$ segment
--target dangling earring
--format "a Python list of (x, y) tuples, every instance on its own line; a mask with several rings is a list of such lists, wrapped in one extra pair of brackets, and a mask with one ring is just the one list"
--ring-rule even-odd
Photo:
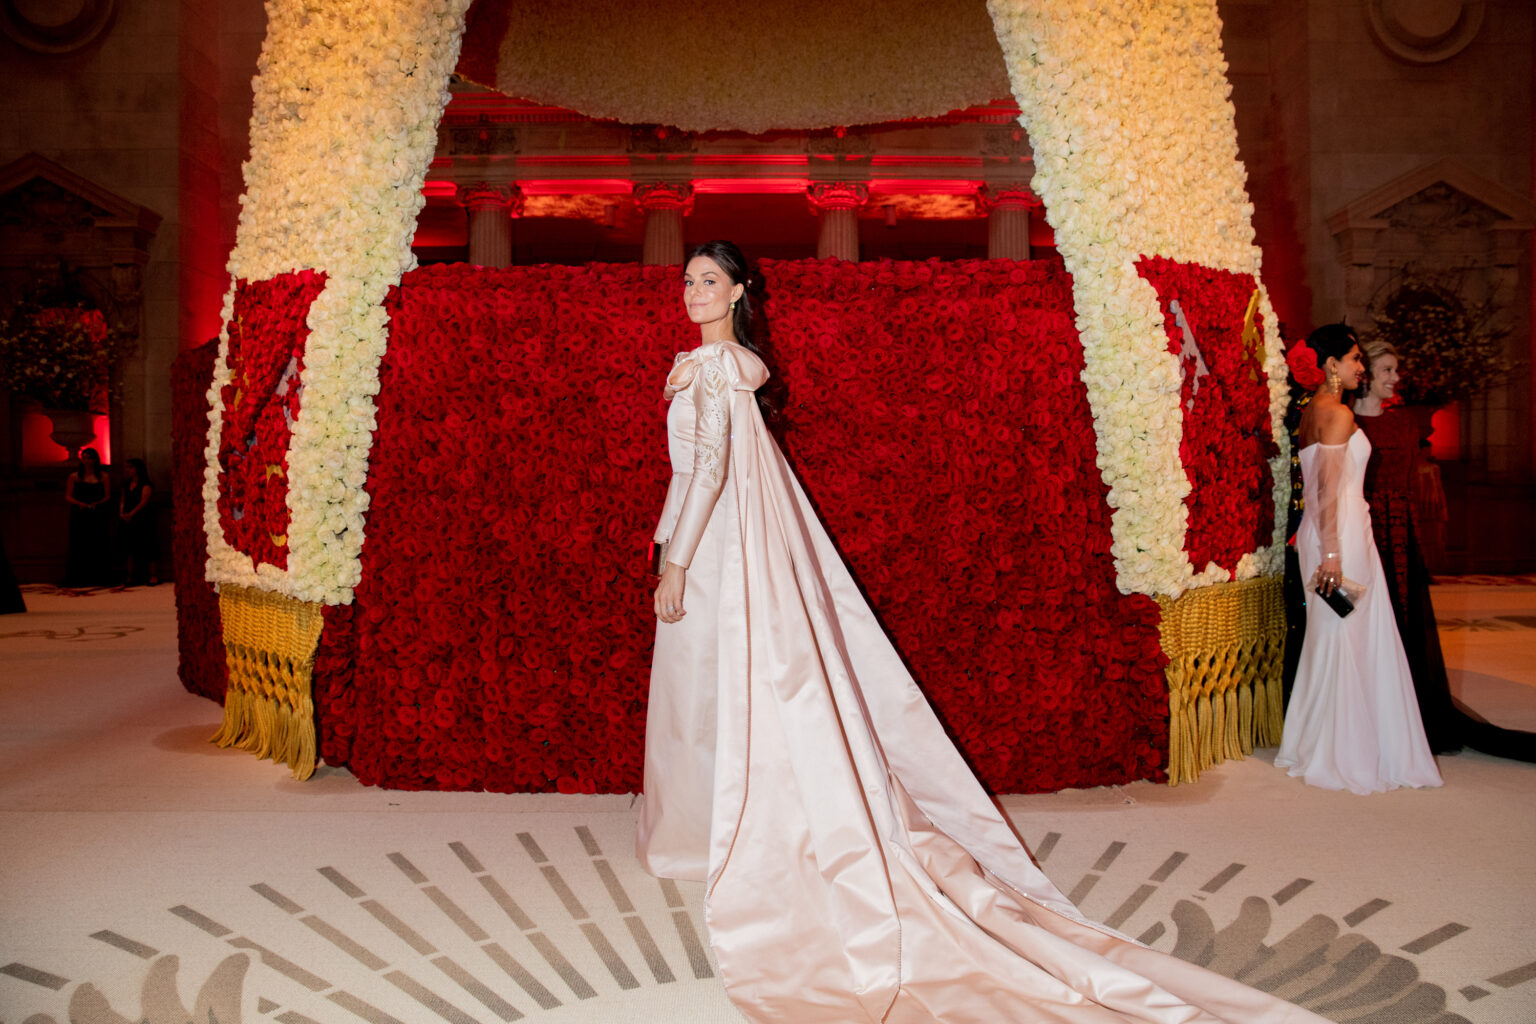
[(1342, 380), (1336, 369), (1330, 369), (1327, 374), (1326, 385), (1327, 389), (1332, 393), (1339, 396), (1343, 391)]
[(735, 300), (733, 300), (730, 305), (730, 309), (733, 313), (736, 308), (736, 304), (737, 304)]

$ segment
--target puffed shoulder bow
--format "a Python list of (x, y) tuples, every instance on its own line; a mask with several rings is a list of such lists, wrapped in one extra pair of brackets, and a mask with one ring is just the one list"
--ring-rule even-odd
[(724, 367), (733, 390), (755, 391), (769, 378), (769, 372), (760, 358), (753, 352), (734, 342), (724, 341), (701, 345), (694, 349), (679, 353), (667, 378), (664, 394), (669, 401), (678, 393), (687, 389), (697, 377), (702, 368), (711, 361), (718, 359)]

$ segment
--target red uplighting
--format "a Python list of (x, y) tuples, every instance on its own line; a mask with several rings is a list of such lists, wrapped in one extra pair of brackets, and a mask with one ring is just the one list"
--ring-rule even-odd
[(1432, 415), (1430, 441), (1432, 457), (1437, 461), (1454, 461), (1460, 459), (1460, 413), (1459, 406), (1453, 404), (1437, 411)]
[[(30, 411), (23, 414), (21, 427), (22, 439), (22, 463), (28, 467), (57, 467), (72, 464), (70, 453), (50, 438), (55, 425), (47, 416), (39, 412)], [(112, 464), (109, 417), (105, 415), (96, 415), (93, 420), (94, 436), (87, 446), (96, 449), (105, 465)]]

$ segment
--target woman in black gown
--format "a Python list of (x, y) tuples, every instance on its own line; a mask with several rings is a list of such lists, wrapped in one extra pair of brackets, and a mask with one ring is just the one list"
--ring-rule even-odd
[(155, 567), (159, 557), (158, 540), (151, 505), (153, 490), (148, 478), (147, 467), (142, 459), (132, 458), (127, 461), (127, 473), (120, 496), (119, 515), (121, 522), (121, 540), (128, 562), (127, 584), (131, 586), (154, 585), (158, 582)]
[(1357, 423), (1373, 446), (1364, 483), (1375, 541), (1383, 566), (1397, 627), (1408, 660), (1426, 736), (1434, 754), (1450, 753), (1467, 747), (1496, 756), (1536, 762), (1536, 734), (1501, 728), (1469, 715), (1452, 700), (1429, 589), (1430, 580), (1419, 545), (1414, 487), (1421, 461), (1420, 428), (1406, 408), (1384, 404), (1392, 399), (1399, 379), (1399, 356), (1390, 345), (1377, 341), (1364, 345), (1368, 369), (1353, 405)]
[(114, 582), (110, 542), (111, 511), (109, 505), (111, 494), (111, 483), (101, 464), (99, 453), (94, 448), (83, 448), (80, 453), (80, 468), (70, 476), (66, 485), (66, 500), (70, 506), (69, 537), (65, 579), (66, 586), (81, 587), (108, 585)]

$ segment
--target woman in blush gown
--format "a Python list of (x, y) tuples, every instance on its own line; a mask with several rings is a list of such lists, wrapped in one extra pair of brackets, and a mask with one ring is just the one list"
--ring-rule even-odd
[[(1296, 539), (1302, 577), (1307, 583), (1307, 627), (1276, 765), (1316, 786), (1365, 794), (1394, 788), (1439, 786), (1441, 779), (1425, 736), (1408, 664), (1398, 632), (1362, 488), (1372, 446), (1342, 398), (1343, 391), (1355, 388), (1365, 370), (1354, 330), (1338, 323), (1315, 330), (1291, 361), (1310, 359), (1325, 378), (1302, 416), (1299, 431), (1304, 508)], [(1349, 595), (1355, 609), (1342, 616), (1325, 598), (1336, 590)]]
[(694, 250), (684, 270), (683, 299), (702, 344), (679, 355), (667, 379), (669, 453), (674, 473), (656, 535), (661, 573), (653, 601), (658, 623), (647, 724), (644, 796), (637, 837), (638, 859), (654, 875), (704, 881), (706, 924), (728, 994), (745, 1017), (761, 1024), (847, 1024), (851, 1022), (1093, 1024), (1116, 1022), (1319, 1022), (1321, 1018), (1217, 974), (1145, 947), (1082, 917), (1039, 870), (954, 748), (870, 610), (764, 424), (754, 394), (769, 374), (750, 344), (751, 312), (746, 263), (735, 244), (713, 241)]

